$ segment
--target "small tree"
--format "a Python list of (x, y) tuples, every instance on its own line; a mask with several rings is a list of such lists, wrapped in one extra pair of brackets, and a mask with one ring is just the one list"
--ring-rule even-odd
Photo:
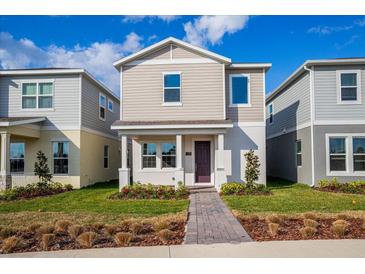
[(254, 186), (254, 182), (259, 178), (260, 171), (259, 167), (260, 167), (259, 157), (256, 155), (255, 155), (253, 150), (248, 151), (250, 152), (245, 153), (246, 165), (245, 172), (245, 176), (246, 184), (248, 188), (252, 188)]
[(47, 158), (41, 150), (40, 149), (37, 153), (37, 162), (35, 162), (34, 171), (35, 175), (39, 177), (40, 181), (43, 183), (47, 183), (51, 181), (52, 177), (50, 170), (47, 163)]

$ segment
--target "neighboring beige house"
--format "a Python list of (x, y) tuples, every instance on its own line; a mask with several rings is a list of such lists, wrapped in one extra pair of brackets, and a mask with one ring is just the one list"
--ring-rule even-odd
[(175, 185), (180, 181), (189, 186), (200, 185), (211, 185), (219, 189), (222, 183), (229, 181), (243, 181), (245, 168), (244, 153), (252, 148), (259, 157), (261, 164), (259, 183), (266, 184), (265, 159), (265, 74), (272, 64), (262, 63), (232, 63), (230, 59), (174, 38), (168, 38), (118, 61), (113, 64), (120, 71), (121, 91), (121, 103), (120, 120), (113, 123), (112, 128), (118, 130), (121, 140), (122, 163), (119, 172), (120, 186), (128, 184), (131, 176), (135, 182), (169, 185)]
[(34, 176), (34, 165), (37, 151), (42, 150), (48, 159), (48, 164), (52, 172), (54, 181), (71, 184), (77, 189), (97, 182), (118, 178), (117, 169), (120, 161), (119, 144), (116, 132), (110, 129), (111, 123), (119, 118), (119, 99), (101, 83), (96, 80), (85, 69), (22, 69), (20, 70), (0, 70), (0, 125), (1, 143), (0, 166), (0, 188), (19, 186), (38, 181), (38, 177)]

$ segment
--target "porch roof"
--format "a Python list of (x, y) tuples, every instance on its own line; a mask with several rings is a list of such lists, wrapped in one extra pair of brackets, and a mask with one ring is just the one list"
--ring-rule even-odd
[(46, 120), (46, 118), (44, 117), (0, 117), (0, 126), (2, 127), (6, 127), (11, 126), (28, 124), (40, 122)]
[(117, 120), (112, 124), (111, 129), (190, 129), (194, 128), (199, 129), (224, 128), (232, 128), (234, 123), (229, 119), (224, 120), (171, 120), (149, 121), (131, 121)]

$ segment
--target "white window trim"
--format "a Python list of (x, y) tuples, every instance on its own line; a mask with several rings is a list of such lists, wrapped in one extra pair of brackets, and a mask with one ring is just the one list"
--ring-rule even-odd
[[(99, 105), (98, 111), (99, 115), (99, 119), (103, 121), (106, 121), (106, 117), (107, 107), (107, 99), (106, 95), (102, 94), (104, 93), (99, 93), (98, 102), (98, 107)], [(105, 101), (105, 103), (106, 105), (104, 106), (100, 104), (100, 97), (104, 97)], [(104, 117), (105, 118), (101, 117), (101, 114), (100, 107), (104, 108)]]
[[(109, 98), (108, 97), (107, 104), (108, 111), (113, 112), (114, 112), (114, 104), (113, 100), (112, 100)], [(113, 104), (112, 105), (112, 109), (109, 108), (109, 103)]]
[[(158, 168), (161, 164), (161, 159), (158, 157), (159, 153), (159, 146), (157, 142), (153, 141), (146, 141), (141, 143), (140, 163), (140, 170), (145, 171), (161, 170)], [(148, 157), (152, 157), (154, 156), (153, 155), (142, 154), (144, 153), (143, 148), (144, 144), (155, 144), (156, 146), (156, 155), (154, 155), (155, 159), (156, 157), (156, 167), (143, 167), (143, 158), (144, 156)]]
[[(168, 140), (157, 141), (153, 140), (155, 141), (142, 141), (140, 144), (140, 167), (139, 171), (141, 172), (145, 171), (149, 172), (154, 171), (158, 172), (165, 171), (167, 172), (174, 171), (178, 168), (168, 167), (162, 167), (162, 144), (164, 143), (168, 143), (175, 144), (176, 147), (176, 141), (170, 140), (172, 141)], [(154, 168), (144, 168), (143, 165), (143, 155), (144, 157), (143, 150), (143, 146), (144, 144), (148, 144), (151, 143), (156, 144), (156, 167)], [(175, 157), (177, 157), (177, 154), (175, 154)]]
[[(110, 148), (109, 145), (104, 145), (103, 148), (103, 168), (105, 169), (109, 169), (110, 165), (110, 160), (109, 162), (110, 157), (109, 156), (110, 152)], [(107, 159), (107, 163), (108, 163), (107, 167), (104, 166), (104, 160)], [(107, 155), (105, 155), (105, 147), (107, 147)]]
[[(229, 107), (251, 107), (250, 84), (250, 74), (240, 73), (238, 74), (230, 74), (229, 77), (229, 82), (230, 98), (230, 102)], [(247, 103), (233, 104), (232, 101), (233, 96), (232, 95), (233, 90), (232, 89), (232, 78), (237, 77), (243, 77), (241, 76), (249, 78), (248, 79), (247, 82), (247, 96), (248, 98)]]
[[(43, 80), (32, 80), (22, 81), (21, 84), (21, 110), (24, 111), (54, 111), (54, 103), (55, 99), (54, 92), (54, 84), (55, 80), (53, 79), (45, 79)], [(52, 94), (50, 95), (40, 95), (39, 92), (39, 84), (43, 84), (41, 83), (52, 83)], [(52, 96), (52, 107), (50, 108), (39, 108), (39, 97), (50, 97), (48, 96)], [(36, 94), (34, 95), (23, 95), (23, 85), (26, 84), (32, 84), (35, 83), (36, 85)], [(23, 108), (23, 97), (35, 97), (36, 99), (36, 107), (34, 108)]]
[[(302, 141), (303, 140), (299, 139), (295, 141), (295, 152), (296, 160), (295, 158), (296, 163), (296, 167), (299, 168), (301, 168), (303, 163), (302, 145)], [(299, 154), (297, 150), (297, 145), (299, 141), (301, 144), (301, 150)], [(301, 163), (302, 164), (298, 165), (297, 156), (300, 155), (301, 155)]]
[[(9, 163), (11, 159), (12, 160), (16, 160), (23, 159), (24, 163), (24, 170), (21, 172), (13, 172), (9, 171), (12, 173), (10, 174), (16, 174), (14, 175), (20, 174), (24, 174), (25, 172), (25, 154), (26, 150), (25, 146), (25, 142), (21, 141), (13, 141), (15, 142), (10, 142), (10, 144), (17, 144), (19, 143), (24, 144), (24, 157), (22, 158), (12, 158), (10, 154), (9, 157)], [(8, 168), (10, 169), (10, 167)]]
[[(269, 125), (272, 125), (274, 122), (274, 105), (272, 101), (268, 106), (268, 110), (269, 118), (268, 116), (269, 121)], [(272, 113), (270, 113), (270, 105), (272, 109)], [(272, 121), (270, 121), (270, 116), (272, 117)]]
[[(326, 141), (326, 176), (365, 176), (365, 171), (354, 171), (353, 162), (353, 138), (356, 137), (365, 137), (365, 133), (340, 133), (336, 134), (334, 133), (330, 133), (332, 134), (327, 134), (325, 135)], [(329, 150), (329, 138), (331, 137), (341, 137), (345, 138), (346, 152), (346, 171), (330, 171)]]
[[(163, 72), (162, 78), (163, 88), (162, 105), (165, 106), (182, 106), (182, 81), (181, 72), (177, 71), (171, 71), (167, 72)], [(165, 75), (174, 75), (177, 74), (180, 76), (180, 84), (179, 88), (180, 92), (180, 101), (178, 102), (166, 102), (164, 101), (165, 95), (164, 97), (165, 91), (165, 89), (178, 89), (175, 87), (167, 87), (165, 88), (164, 84), (165, 80), (164, 82)]]
[[(361, 70), (337, 70), (336, 72), (336, 76), (337, 96), (337, 104), (350, 105), (357, 104), (361, 104)], [(341, 74), (347, 74), (349, 73), (356, 73), (357, 77), (356, 76), (357, 86), (357, 100), (349, 101), (342, 101), (341, 96), (341, 88), (342, 90), (341, 81)], [(354, 87), (352, 86), (342, 86), (345, 87)]]
[[(70, 141), (68, 140), (52, 140), (51, 143), (52, 161), (52, 171), (54, 176), (69, 176), (70, 174)], [(59, 142), (68, 143), (68, 149), (69, 149), (68, 153), (68, 157), (54, 157), (53, 144), (54, 143), (61, 143)], [(54, 160), (57, 159), (68, 159), (68, 172), (66, 173), (55, 173), (54, 170)]]

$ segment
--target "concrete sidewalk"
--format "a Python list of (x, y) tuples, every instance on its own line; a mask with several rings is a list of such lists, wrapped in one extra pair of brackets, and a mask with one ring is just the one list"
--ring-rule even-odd
[(168, 246), (142, 247), (113, 248), (72, 250), (44, 252), (38, 252), (11, 254), (1, 254), (0, 258), (76, 258), (218, 258), (234, 258), (255, 257), (259, 258), (272, 257), (289, 257), (296, 258), (300, 257), (313, 258), (336, 257), (365, 257), (365, 240), (309, 240), (307, 241), (282, 241), (260, 242), (249, 242), (236, 244), (232, 244), (190, 245)]

